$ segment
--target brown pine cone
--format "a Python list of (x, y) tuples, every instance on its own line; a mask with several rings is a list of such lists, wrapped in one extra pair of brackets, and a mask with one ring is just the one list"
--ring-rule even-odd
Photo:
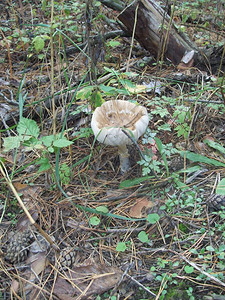
[(23, 261), (27, 258), (28, 252), (29, 251), (28, 247), (33, 237), (33, 236), (30, 230), (25, 230), (27, 231), (17, 233), (12, 239), (7, 246), (5, 258), (5, 260), (13, 264), (18, 263)]
[(59, 265), (65, 270), (65, 269), (69, 268), (74, 264), (76, 255), (76, 251), (72, 248), (71, 247), (67, 247), (60, 251), (60, 254), (58, 260)]

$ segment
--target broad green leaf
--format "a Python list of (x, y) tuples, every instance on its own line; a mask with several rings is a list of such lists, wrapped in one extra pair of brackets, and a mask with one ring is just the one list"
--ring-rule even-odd
[(107, 213), (108, 213), (108, 208), (105, 206), (100, 206), (96, 207), (96, 209), (98, 212)]
[(39, 165), (40, 165), (38, 172), (39, 173), (43, 171), (49, 170), (51, 167), (51, 165), (48, 158), (44, 157), (41, 158), (34, 164)]
[(205, 156), (188, 151), (184, 152), (185, 151), (181, 152), (181, 155), (183, 158), (185, 154), (186, 156), (186, 158), (194, 162), (198, 162), (207, 164), (220, 167), (225, 167), (225, 163), (223, 163), (214, 159), (211, 159)]
[(149, 242), (148, 235), (145, 231), (141, 231), (140, 233), (139, 231), (138, 238), (142, 243), (148, 243)]
[(55, 139), (55, 136), (54, 135), (51, 135), (47, 136), (40, 137), (42, 138), (40, 139), (46, 147), (50, 147)]
[(88, 98), (89, 98), (92, 92), (94, 87), (92, 86), (87, 86), (78, 91), (76, 95), (76, 99), (79, 99), (84, 100)]
[(225, 148), (218, 143), (208, 139), (207, 139), (203, 141), (205, 142), (204, 143), (211, 147), (212, 148), (213, 148), (224, 154), (225, 154)]
[(96, 226), (100, 223), (100, 219), (96, 216), (92, 216), (94, 217), (91, 217), (89, 221), (91, 225)]
[(53, 146), (60, 148), (66, 147), (73, 144), (73, 142), (68, 140), (65, 138), (60, 138), (62, 139), (57, 139), (57, 140), (53, 142)]
[(45, 45), (44, 39), (40, 36), (36, 36), (38, 37), (35, 37), (33, 41), (34, 47), (37, 52), (40, 52), (42, 49), (43, 51), (43, 49)]
[(127, 89), (123, 88), (125, 89), (116, 89), (117, 93), (124, 95), (130, 95), (130, 93)]
[(33, 120), (22, 117), (18, 124), (17, 128), (17, 132), (21, 135), (29, 136), (37, 138), (39, 135), (39, 128), (36, 122)]
[(6, 152), (19, 147), (20, 145), (20, 143), (22, 139), (20, 136), (16, 136), (12, 137), (9, 137), (3, 138), (4, 144), (3, 142), (4, 151)]
[(120, 45), (120, 42), (119, 41), (111, 40), (113, 41), (109, 41), (108, 44), (110, 47), (116, 47)]
[(160, 216), (156, 213), (152, 213), (154, 214), (149, 214), (147, 217), (147, 221), (151, 224), (155, 224), (160, 218)]
[(117, 91), (116, 93), (117, 89), (115, 87), (107, 86), (102, 84), (100, 85), (99, 86), (99, 87), (104, 94), (107, 95), (116, 95)]
[(99, 107), (105, 102), (103, 98), (102, 99), (102, 95), (100, 91), (96, 91), (92, 93), (91, 98), (91, 102), (94, 103), (95, 108)]
[(192, 266), (185, 266), (185, 268), (184, 269), (187, 274), (189, 274), (193, 273), (194, 269)]
[(46, 5), (48, 1), (49, 0), (43, 0), (42, 3), (42, 9), (41, 7), (42, 11), (45, 11)]
[(225, 179), (222, 179), (218, 184), (216, 190), (216, 194), (223, 195), (225, 195)]
[(116, 249), (116, 251), (120, 252), (124, 252), (127, 248), (126, 244), (124, 243), (126, 242), (118, 242)]
[(141, 177), (133, 179), (126, 180), (121, 182), (119, 186), (120, 189), (127, 188), (137, 185), (141, 184), (140, 183), (150, 179), (152, 179), (155, 177), (153, 176), (144, 176), (146, 177)]
[(210, 245), (206, 247), (206, 250), (213, 252), (216, 250)]
[(38, 59), (41, 60), (46, 57), (45, 56), (44, 54), (43, 54), (38, 54)]
[(29, 151), (30, 151), (34, 149), (43, 149), (44, 151), (44, 146), (43, 146), (41, 141), (40, 140), (33, 137), (28, 139), (24, 141), (23, 142), (23, 146), (24, 146), (27, 148), (24, 150)]

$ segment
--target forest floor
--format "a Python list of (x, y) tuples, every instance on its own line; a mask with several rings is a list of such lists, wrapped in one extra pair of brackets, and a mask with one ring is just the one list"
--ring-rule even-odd
[[(0, 299), (97, 299), (135, 299), (225, 299), (225, 178), (225, 96), (223, 56), (224, 50), (218, 58), (218, 68), (207, 68), (203, 71), (196, 66), (185, 70), (179, 69), (166, 59), (162, 62), (156, 60), (134, 40), (131, 53), (132, 37), (118, 37), (105, 40), (99, 39), (88, 54), (84, 42), (88, 35), (104, 34), (120, 29), (116, 22), (118, 13), (105, 7), (98, 1), (93, 1), (91, 8), (91, 26), (88, 25), (86, 4), (78, 1), (56, 1), (52, 9), (50, 1), (0, 1), (2, 16), (0, 23), (0, 127)], [(128, 100), (147, 107), (150, 119), (147, 131), (136, 143), (129, 146), (131, 169), (125, 174), (121, 174), (118, 155), (115, 147), (104, 145), (95, 140), (91, 127), (91, 118), (93, 109), (105, 101), (116, 99)], [(175, 2), (173, 21), (202, 49), (212, 49), (224, 46), (225, 26), (225, 1)]]

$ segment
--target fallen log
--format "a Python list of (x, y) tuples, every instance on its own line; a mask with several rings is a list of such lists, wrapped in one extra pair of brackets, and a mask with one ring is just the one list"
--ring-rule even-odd
[(124, 4), (121, 0), (116, 0), (116, 4), (114, 8), (114, 2), (109, 0), (101, 0), (102, 4), (120, 12), (118, 18), (125, 27), (128, 33), (132, 34), (134, 29), (136, 8), (137, 8), (137, 17), (135, 29), (135, 38), (140, 44), (143, 47), (158, 59), (162, 60), (166, 58), (171, 61), (174, 65), (184, 64), (184, 66), (191, 67), (192, 65), (202, 70), (207, 70), (215, 75), (218, 71), (221, 66), (220, 72), (224, 70), (225, 60), (223, 53), (223, 47), (213, 48), (201, 50), (195, 44), (187, 35), (180, 31), (173, 21), (171, 16), (161, 7), (157, 1), (151, 0), (135, 0), (132, 4), (125, 8)]
[(163, 58), (164, 56), (170, 60), (176, 65), (180, 63), (184, 55), (188, 52), (194, 50), (196, 56), (199, 52), (197, 47), (187, 36), (180, 32), (178, 30), (170, 16), (162, 9), (156, 1), (150, 0), (141, 0), (136, 2), (132, 5), (127, 7), (118, 17), (121, 22), (125, 25), (128, 31), (132, 32), (134, 28), (135, 14), (136, 8), (138, 4), (137, 17), (137, 21), (135, 31), (135, 37), (138, 42), (146, 49), (152, 54), (159, 58)]

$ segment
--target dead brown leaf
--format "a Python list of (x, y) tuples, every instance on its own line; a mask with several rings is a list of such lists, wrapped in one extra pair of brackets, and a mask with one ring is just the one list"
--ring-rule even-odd
[(146, 216), (147, 216), (147, 214), (146, 210), (155, 206), (155, 202), (154, 204), (153, 202), (148, 200), (148, 199), (144, 197), (136, 200), (136, 204), (132, 207), (131, 208), (129, 213), (130, 217), (137, 218), (142, 218)]
[(18, 281), (14, 279), (11, 284), (11, 285), (10, 289), (13, 294), (17, 294), (19, 289), (19, 287), (20, 285)]
[(71, 300), (86, 299), (91, 295), (96, 294), (100, 294), (114, 287), (119, 281), (123, 272), (118, 268), (95, 263), (97, 264), (92, 264), (83, 266), (75, 267), (68, 272), (66, 272), (66, 277), (58, 276), (54, 289), (54, 294), (58, 296), (61, 300)]
[[(34, 272), (31, 275), (30, 280), (34, 279), (36, 275), (38, 275), (44, 270), (48, 263), (46, 256), (47, 255), (43, 252), (32, 256), (33, 257), (33, 261), (31, 265), (31, 270)], [(31, 257), (30, 258), (31, 260)]]
[(14, 186), (18, 192), (21, 192), (27, 188), (29, 186), (26, 184), (24, 184), (20, 182), (16, 182), (15, 181)]
[[(42, 191), (41, 187), (35, 186), (31, 186), (17, 182), (18, 183), (14, 183), (14, 185), (18, 192), (22, 194), (22, 199), (24, 204), (35, 221), (38, 219), (38, 213), (36, 203), (38, 203), (38, 197)], [(17, 224), (17, 228), (21, 231), (26, 230), (30, 223), (29, 219), (27, 218), (26, 214), (23, 214)]]
[(36, 278), (40, 275), (40, 273), (44, 271), (48, 264), (48, 261), (45, 253), (39, 253), (29, 257), (26, 261), (27, 264), (31, 264), (31, 268), (24, 274), (25, 276), (28, 280), (25, 284), (25, 291), (28, 296), (29, 294), (29, 299), (39, 299), (37, 296), (33, 297), (33, 295), (38, 295), (39, 291), (39, 290), (35, 284), (32, 283), (34, 283)]

